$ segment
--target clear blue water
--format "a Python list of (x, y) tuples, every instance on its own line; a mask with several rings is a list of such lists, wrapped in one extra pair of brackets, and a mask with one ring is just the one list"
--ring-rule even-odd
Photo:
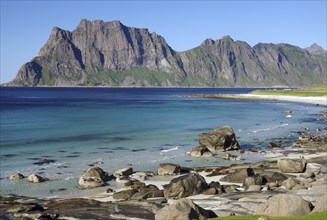
[[(190, 157), (184, 153), (197, 145), (197, 135), (215, 128), (228, 125), (233, 128), (242, 147), (264, 149), (269, 142), (274, 141), (281, 137), (296, 138), (295, 132), (302, 130), (306, 127), (315, 128), (320, 126), (316, 120), (316, 114), (324, 108), (307, 104), (282, 102), (187, 98), (178, 96), (179, 94), (202, 93), (248, 93), (253, 89), (193, 89), (107, 88), (1, 88), (1, 121), (0, 125), (1, 133), (0, 172), (1, 194), (7, 194), (11, 193), (29, 196), (51, 196), (59, 194), (75, 193), (79, 191), (77, 184), (78, 177), (92, 164), (96, 162), (101, 162), (101, 166), (105, 171), (112, 172), (133, 163), (134, 170), (156, 170), (160, 162), (171, 162), (191, 167), (206, 166), (219, 166), (229, 164), (219, 157), (199, 159)], [(26, 175), (37, 173), (49, 178), (58, 180), (34, 185), (26, 181), (10, 182), (7, 177), (14, 172), (20, 172)], [(32, 164), (45, 159), (54, 160), (54, 162), (43, 166)], [(261, 160), (260, 156), (244, 157), (246, 161)], [(292, 117), (286, 117), (285, 110), (294, 110)], [(57, 192), (57, 190), (64, 187), (67, 191)]]

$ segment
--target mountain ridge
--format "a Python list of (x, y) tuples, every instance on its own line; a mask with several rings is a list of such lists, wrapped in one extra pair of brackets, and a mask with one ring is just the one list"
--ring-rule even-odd
[(145, 28), (127, 27), (119, 21), (105, 22), (101, 20), (90, 21), (83, 18), (73, 32), (54, 27), (51, 32), (49, 38), (36, 57), (22, 66), (18, 72), (14, 80), (5, 85), (12, 86), (81, 86), (136, 87), (251, 87), (259, 87), (279, 85), (284, 86), (301, 86), (320, 82), (324, 79), (327, 68), (325, 54), (314, 54), (304, 49), (288, 44), (273, 44), (259, 43), (252, 47), (244, 41), (235, 41), (228, 35), (218, 40), (206, 39), (198, 46), (188, 50), (178, 52), (171, 48), (163, 37)]

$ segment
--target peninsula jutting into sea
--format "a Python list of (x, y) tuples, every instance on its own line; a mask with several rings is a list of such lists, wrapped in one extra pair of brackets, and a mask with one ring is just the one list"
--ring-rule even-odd
[(69, 31), (54, 27), (47, 42), (40, 50), (37, 56), (20, 68), (14, 80), (6, 84), (12, 86), (55, 86), (64, 87), (87, 86), (126, 87), (274, 87), (296, 87), (320, 83), (326, 80), (326, 51), (316, 44), (304, 49), (288, 44), (259, 43), (252, 47), (244, 41), (234, 41), (230, 36), (226, 36), (219, 40), (205, 39), (201, 45), (186, 51), (178, 52), (171, 48), (163, 37), (155, 33), (151, 33), (145, 28), (127, 27), (119, 21), (106, 22), (99, 20), (91, 20), (82, 19), (75, 30)]

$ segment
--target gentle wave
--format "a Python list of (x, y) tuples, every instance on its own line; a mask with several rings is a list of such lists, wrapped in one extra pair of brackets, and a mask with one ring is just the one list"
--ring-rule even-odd
[(277, 125), (279, 126), (274, 126), (267, 128), (265, 128), (251, 131), (254, 133), (262, 132), (272, 130), (281, 128), (285, 127), (289, 125), (288, 123), (284, 123), (286, 124)]
[(160, 151), (160, 154), (165, 153), (172, 151), (178, 150), (179, 147), (177, 146), (172, 148), (166, 149), (164, 149)]

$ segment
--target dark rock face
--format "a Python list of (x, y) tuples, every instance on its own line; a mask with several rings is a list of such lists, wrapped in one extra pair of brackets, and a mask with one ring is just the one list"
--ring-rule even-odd
[(174, 198), (180, 198), (187, 197), (193, 195), (201, 194), (202, 192), (208, 188), (207, 184), (205, 180), (202, 176), (197, 173), (192, 173), (182, 176), (178, 177), (170, 181), (170, 183), (164, 186), (164, 196), (167, 198), (173, 197)]
[(266, 44), (260, 43), (253, 47), (242, 41), (234, 41), (231, 37), (227, 36), (215, 41), (210, 39), (206, 40), (198, 47), (182, 52), (176, 52), (168, 45), (164, 38), (143, 28), (137, 28), (127, 27), (118, 21), (106, 22), (98, 20), (91, 21), (83, 19), (74, 31), (67, 31), (54, 27), (47, 42), (40, 50), (38, 56), (22, 66), (18, 72), (16, 78), (7, 85), (30, 86), (101, 86), (206, 86), (270, 86), (274, 85), (293, 86), (299, 86), (307, 84), (318, 83), (325, 79), (326, 65), (326, 56), (308, 51), (288, 44)]

